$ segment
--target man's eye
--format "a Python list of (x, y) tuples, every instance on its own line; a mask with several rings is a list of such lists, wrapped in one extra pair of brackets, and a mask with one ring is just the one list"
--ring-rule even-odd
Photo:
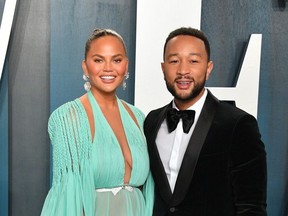
[(169, 63), (173, 63), (171, 64), (176, 63), (179, 61), (177, 60), (170, 60)]

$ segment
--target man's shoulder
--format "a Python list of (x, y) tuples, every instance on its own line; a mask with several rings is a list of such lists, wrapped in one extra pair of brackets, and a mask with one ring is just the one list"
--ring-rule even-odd
[(248, 114), (247, 112), (242, 109), (236, 106), (238, 105), (234, 102), (236, 101), (218, 101), (220, 102), (219, 105), (221, 107), (218, 107), (224, 111), (229, 112), (230, 112), (240, 115), (244, 115)]
[(217, 109), (218, 113), (223, 113), (225, 115), (231, 116), (231, 115), (235, 116), (234, 115), (238, 116), (239, 115), (248, 115), (250, 114), (238, 107), (237, 108), (237, 104), (232, 100), (233, 101), (225, 100), (221, 100), (216, 97), (210, 92), (208, 94), (208, 98), (213, 101), (217, 103)]
[(257, 121), (255, 117), (247, 112), (236, 106), (238, 105), (233, 105), (230, 103), (225, 102), (227, 101), (220, 101), (218, 107), (215, 117), (219, 120), (220, 120), (220, 118), (222, 123), (227, 122), (233, 123), (242, 121), (250, 120)]

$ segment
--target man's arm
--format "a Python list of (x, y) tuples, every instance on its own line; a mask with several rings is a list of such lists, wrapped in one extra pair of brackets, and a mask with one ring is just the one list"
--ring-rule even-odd
[(233, 140), (230, 153), (231, 157), (230, 171), (232, 182), (235, 206), (237, 215), (254, 216), (267, 216), (266, 207), (267, 173), (266, 156), (265, 148), (260, 135), (256, 119), (252, 116), (248, 114), (239, 118), (233, 132)]

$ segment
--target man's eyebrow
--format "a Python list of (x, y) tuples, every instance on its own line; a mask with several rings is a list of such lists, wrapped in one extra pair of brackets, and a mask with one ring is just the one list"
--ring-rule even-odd
[[(169, 58), (170, 57), (179, 56), (179, 53), (170, 53), (172, 54), (168, 54), (167, 57)], [(189, 56), (196, 56), (194, 55), (199, 56), (201, 57), (202, 55), (199, 53), (191, 52), (193, 53), (189, 53)]]

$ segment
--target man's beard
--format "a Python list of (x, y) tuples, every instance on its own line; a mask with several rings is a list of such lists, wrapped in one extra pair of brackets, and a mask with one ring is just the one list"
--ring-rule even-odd
[(186, 102), (192, 100), (198, 96), (200, 94), (204, 87), (205, 86), (206, 76), (205, 76), (203, 81), (199, 82), (196, 83), (194, 79), (190, 79), (194, 82), (194, 87), (190, 94), (185, 95), (177, 94), (177, 93), (173, 85), (167, 82), (167, 80), (165, 80), (166, 84), (166, 86), (168, 90), (174, 97), (176, 99), (180, 101)]

